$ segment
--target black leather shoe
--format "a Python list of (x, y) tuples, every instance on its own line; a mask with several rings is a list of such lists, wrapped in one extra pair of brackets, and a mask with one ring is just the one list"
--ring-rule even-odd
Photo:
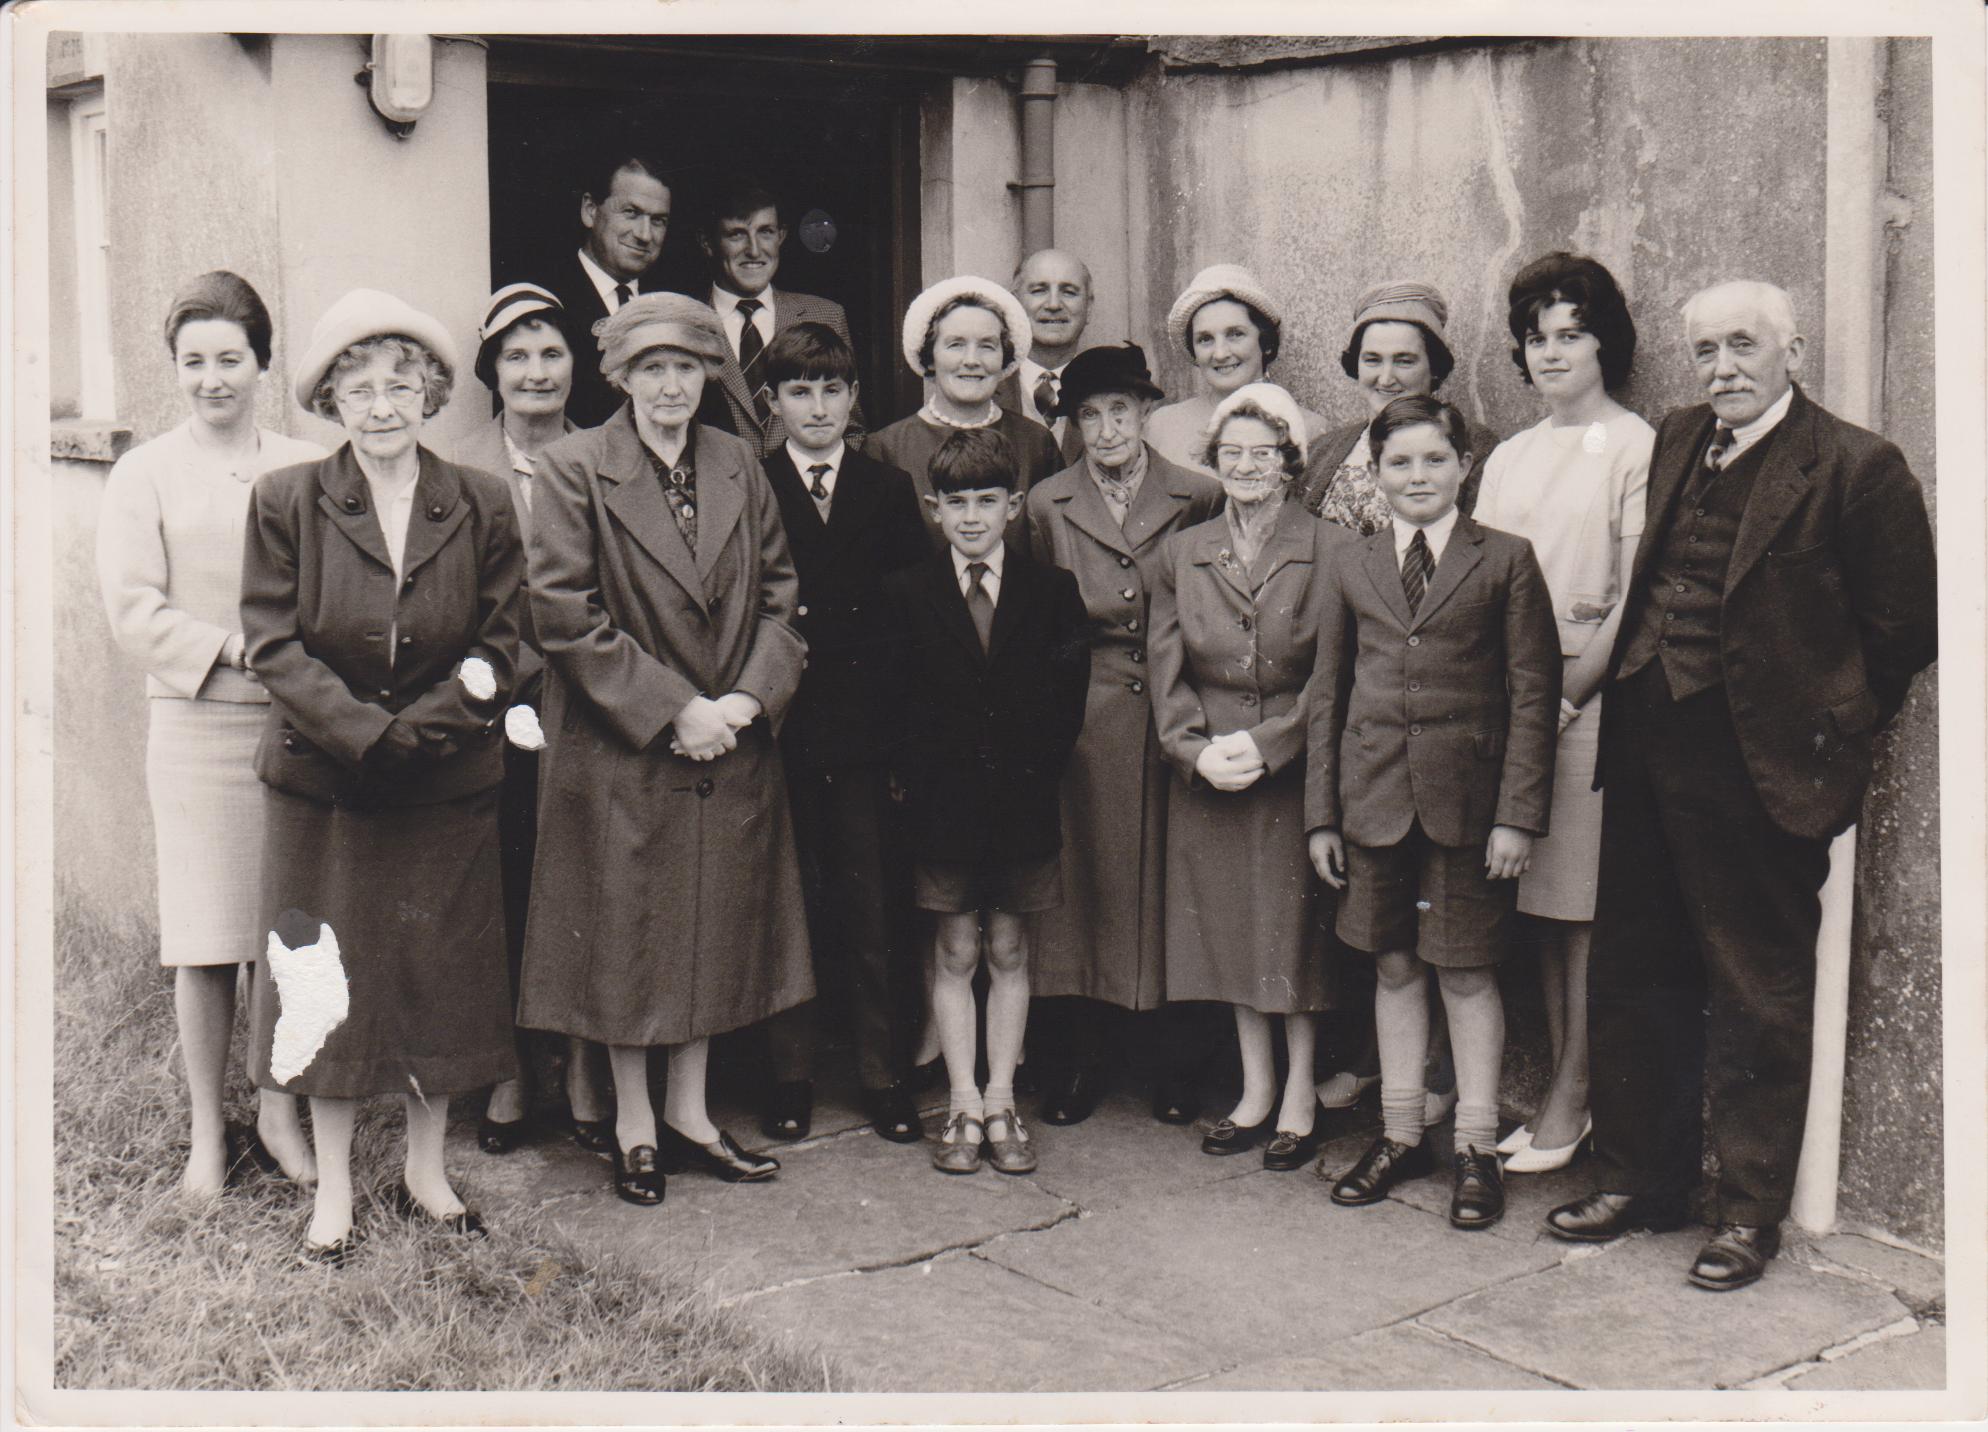
[(1303, 1168), (1314, 1158), (1326, 1139), (1321, 1121), (1315, 1121), (1313, 1131), (1302, 1135), (1279, 1130), (1264, 1150), (1263, 1165), (1267, 1171), (1292, 1171)]
[(1169, 1077), (1162, 1080), (1155, 1089), (1152, 1108), (1154, 1119), (1164, 1124), (1180, 1126), (1192, 1123), (1200, 1114), (1200, 1101), (1190, 1080)]
[(666, 1177), (659, 1164), (657, 1149), (651, 1145), (640, 1145), (624, 1153), (617, 1145), (611, 1144), (614, 1163), (614, 1188), (618, 1196), (625, 1201), (640, 1206), (660, 1205), (665, 1199)]
[(1768, 1262), (1777, 1255), (1780, 1247), (1780, 1225), (1748, 1225), (1725, 1222), (1701, 1249), (1687, 1276), (1692, 1284), (1711, 1291), (1729, 1291), (1748, 1286), (1761, 1278)]
[(1505, 1212), (1505, 1202), (1502, 1170), (1496, 1151), (1465, 1148), (1454, 1153), (1455, 1185), (1449, 1216), (1451, 1226), (1466, 1230), (1486, 1229), (1497, 1223)]
[(394, 1211), (410, 1222), (434, 1224), (466, 1238), (477, 1239), (487, 1237), (488, 1231), (479, 1213), (467, 1209), (459, 1213), (438, 1217), (420, 1204), (403, 1182), (394, 1188), (388, 1200)]
[(807, 1137), (812, 1129), (813, 1089), (810, 1081), (781, 1081), (770, 1090), (762, 1115), (761, 1128), (767, 1138), (779, 1141), (796, 1141)]
[(1275, 1109), (1255, 1125), (1241, 1126), (1228, 1117), (1221, 1118), (1201, 1139), (1201, 1151), (1209, 1155), (1225, 1156), (1244, 1152), (1255, 1147), (1274, 1131), (1276, 1114)]
[(1080, 1065), (1050, 1078), (1041, 1105), (1041, 1117), (1045, 1123), (1061, 1126), (1075, 1125), (1089, 1118), (1095, 1110), (1102, 1091), (1102, 1081), (1098, 1071)]
[(703, 1171), (729, 1182), (756, 1182), (772, 1178), (781, 1169), (777, 1159), (742, 1149), (721, 1129), (715, 1142), (708, 1145), (699, 1144), (665, 1123), (659, 1129), (663, 1163), (666, 1171), (678, 1173), (694, 1169)]
[(1636, 1230), (1669, 1231), (1683, 1226), (1687, 1217), (1684, 1199), (1680, 1196), (1642, 1195), (1597, 1191), (1551, 1210), (1543, 1222), (1547, 1232), (1566, 1241), (1590, 1243), (1607, 1242)]
[(916, 1102), (907, 1088), (899, 1081), (877, 1089), (863, 1089), (861, 1097), (862, 1110), (877, 1134), (887, 1141), (906, 1144), (920, 1142), (924, 1132)]
[(504, 1155), (523, 1144), (525, 1138), (527, 1121), (523, 1119), (508, 1121), (498, 1121), (490, 1119), (487, 1114), (479, 1120), (478, 1139), (479, 1146), (483, 1152), (495, 1155)]
[(1331, 1192), (1332, 1201), (1343, 1206), (1365, 1206), (1380, 1202), (1394, 1185), (1407, 1179), (1425, 1176), (1435, 1171), (1433, 1157), (1426, 1141), (1410, 1147), (1383, 1136), (1376, 1140), (1356, 1164), (1336, 1181)]
[(225, 1182), (232, 1187), (251, 1166), (262, 1176), (277, 1182), (289, 1182), (288, 1176), (275, 1156), (263, 1141), (257, 1129), (251, 1125), (229, 1125), (225, 1130)]
[(593, 1120), (572, 1119), (573, 1137), (576, 1144), (584, 1150), (598, 1154), (613, 1154), (617, 1147), (613, 1126), (614, 1121), (612, 1115)]

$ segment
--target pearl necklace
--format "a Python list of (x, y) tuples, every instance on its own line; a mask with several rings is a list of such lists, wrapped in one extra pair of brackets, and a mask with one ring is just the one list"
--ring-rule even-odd
[(987, 417), (972, 421), (962, 421), (951, 418), (941, 413), (929, 401), (920, 409), (920, 417), (935, 425), (940, 425), (962, 430), (971, 430), (989, 426), (998, 421), (1000, 413), (999, 405), (989, 400)]

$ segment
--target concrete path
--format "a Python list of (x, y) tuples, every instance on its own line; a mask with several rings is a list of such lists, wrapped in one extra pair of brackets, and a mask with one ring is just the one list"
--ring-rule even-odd
[[(1937, 1389), (1945, 1385), (1944, 1271), (1940, 1262), (1857, 1236), (1795, 1237), (1761, 1284), (1733, 1295), (1703, 1294), (1682, 1277), (1705, 1230), (1635, 1236), (1598, 1248), (1573, 1248), (1539, 1230), (1546, 1209), (1587, 1189), (1580, 1161), (1562, 1174), (1511, 1179), (1507, 1219), (1490, 1233), (1464, 1234), (1447, 1226), (1448, 1176), (1411, 1183), (1376, 1208), (1336, 1208), (1312, 1172), (1266, 1173), (1255, 1154), (1218, 1159), (1198, 1152), (1198, 1132), (1158, 1125), (1130, 1093), (1115, 1094), (1085, 1125), (1061, 1130), (1034, 1123), (1042, 1167), (1034, 1177), (940, 1176), (921, 1149), (878, 1140), (845, 1098), (818, 1108), (814, 1138), (776, 1150), (785, 1167), (771, 1184), (735, 1187), (697, 1174), (672, 1177), (664, 1207), (638, 1210), (612, 1197), (608, 1163), (554, 1136), (497, 1159), (475, 1150), (473, 1121), (459, 1121), (449, 1156), (468, 1193), (496, 1223), (515, 1208), (537, 1208), (582, 1245), (620, 1254), (671, 1283), (699, 1282), (759, 1326), (822, 1350), (846, 1391), (1001, 1391), (1523, 1389)], [(1357, 1115), (1326, 1150), (1328, 1168), (1350, 1166), (1371, 1134)], [(720, 1120), (750, 1147), (761, 1143), (751, 1116), (732, 1109)]]

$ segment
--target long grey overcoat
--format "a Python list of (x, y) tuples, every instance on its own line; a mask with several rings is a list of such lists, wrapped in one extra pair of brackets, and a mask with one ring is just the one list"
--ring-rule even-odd
[(1064, 903), (1038, 916), (1030, 962), (1034, 994), (1082, 995), (1136, 1010), (1155, 1008), (1166, 999), (1162, 922), (1168, 773), (1160, 752), (1147, 685), (1148, 592), (1167, 535), (1210, 519), (1224, 500), (1219, 482), (1169, 462), (1148, 446), (1146, 472), (1121, 528), (1081, 460), (1031, 489), (1026, 508), (1029, 548), (1038, 559), (1074, 573), (1090, 619), (1092, 658), (1084, 727), (1062, 781)]
[[(601, 427), (572, 434), (547, 448), (540, 461), (529, 559), (531, 605), (548, 670), (539, 834), (521, 981), (519, 1023), (620, 1045), (676, 1044), (746, 1025), (808, 999), (814, 991), (784, 775), (774, 730), (798, 684), (805, 646), (792, 624), (799, 588), (774, 496), (748, 445), (713, 428), (694, 430), (699, 538), (695, 554), (686, 546), (625, 404)], [(766, 714), (739, 733), (736, 750), (703, 764), (670, 753), (670, 721), (691, 698), (737, 691), (756, 696)]]

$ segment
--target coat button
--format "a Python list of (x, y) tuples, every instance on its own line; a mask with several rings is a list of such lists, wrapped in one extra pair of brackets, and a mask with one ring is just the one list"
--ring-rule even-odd
[(393, 693), (388, 689), (380, 689), (378, 693), (378, 699), (382, 701), (391, 701)]
[(1241, 704), (1247, 707), (1253, 707), (1257, 704), (1258, 700), (1257, 696), (1251, 692), (1243, 692), (1240, 697)]
[(1130, 568), (1133, 564), (1131, 557), (1121, 555), (1118, 559), (1119, 565), (1123, 568)]
[(1407, 638), (1407, 645), (1411, 647), (1418, 647), (1420, 642), (1419, 636), (1412, 635)]
[(1128, 620), (1125, 624), (1125, 629), (1130, 632), (1137, 632), (1140, 628), (1140, 620), (1136, 617)]
[(1136, 664), (1140, 664), (1144, 662), (1145, 655), (1143, 649), (1133, 649), (1130, 653), (1130, 659)]
[(1409, 734), (1412, 736), (1419, 736), (1422, 732), (1422, 727), (1418, 724), (1412, 724), (1409, 728)]
[(403, 648), (409, 647), (413, 644), (411, 636), (401, 636), (399, 639), (399, 645)]
[(431, 520), (439, 522), (446, 516), (446, 510), (443, 505), (438, 502), (431, 504), (428, 510), (428, 515)]
[(361, 513), (364, 509), (364, 504), (357, 495), (345, 497), (343, 504), (345, 510), (349, 513)]
[(1421, 689), (1421, 683), (1418, 681), (1409, 681), (1407, 689), (1411, 692), (1419, 692)]
[(808, 609), (806, 605), (797, 605), (796, 614), (799, 617), (805, 617), (808, 613)]
[(1137, 595), (1136, 589), (1129, 587), (1121, 590), (1121, 599), (1128, 601), (1135, 600)]
[(294, 753), (298, 751), (299, 747), (297, 739), (294, 734), (284, 736), (283, 741), (284, 748), (288, 751)]
[(709, 798), (713, 793), (715, 786), (713, 779), (707, 777), (700, 780), (695, 787), (696, 793), (700, 798)]
[(410, 575), (403, 580), (402, 587), (402, 591), (410, 591), (414, 589), (415, 585), (415, 578)]
[(1253, 619), (1246, 615), (1239, 618), (1237, 623), (1240, 629), (1246, 632), (1252, 630), (1253, 626)]
[(1128, 689), (1135, 694), (1141, 694), (1144, 690), (1143, 681), (1135, 679), (1128, 683)]

